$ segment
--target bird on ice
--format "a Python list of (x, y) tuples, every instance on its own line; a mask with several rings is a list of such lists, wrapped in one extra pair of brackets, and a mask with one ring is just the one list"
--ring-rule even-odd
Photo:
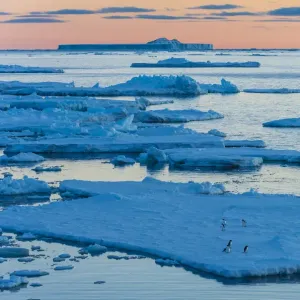
[(244, 253), (247, 253), (248, 251), (249, 246), (248, 248), (247, 244), (244, 248)]
[(230, 247), (231, 249), (232, 244), (232, 240), (230, 240), (227, 245), (227, 247)]
[(224, 231), (225, 231), (227, 223), (225, 219), (223, 217), (221, 225), (221, 230)]
[(223, 252), (228, 253), (232, 252), (231, 251), (231, 247), (227, 246), (225, 246), (227, 247), (223, 249)]
[(246, 220), (242, 219), (242, 225), (243, 227), (247, 227), (247, 223)]

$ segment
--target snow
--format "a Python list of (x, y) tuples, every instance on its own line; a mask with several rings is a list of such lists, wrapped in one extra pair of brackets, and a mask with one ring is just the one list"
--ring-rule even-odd
[(33, 169), (32, 170), (38, 173), (45, 172), (61, 172), (62, 170), (63, 169), (59, 166), (46, 167), (44, 166), (40, 166), (36, 167)]
[(22, 152), (48, 153), (139, 153), (146, 152), (149, 148), (153, 146), (159, 149), (184, 148), (199, 148), (224, 147), (224, 141), (219, 137), (203, 134), (193, 134), (184, 134), (161, 136), (150, 136), (124, 135), (115, 137), (89, 138), (62, 138), (45, 140), (41, 140), (34, 142), (26, 142), (10, 145), (5, 149), (5, 154), (10, 154)]
[(216, 119), (224, 118), (223, 115), (212, 110), (205, 112), (193, 109), (185, 110), (173, 110), (166, 109), (162, 110), (158, 110), (142, 112), (135, 114), (135, 122), (152, 123), (178, 123), (196, 121), (200, 121)]
[(9, 247), (0, 247), (0, 257), (5, 258), (12, 258), (25, 257), (29, 256), (29, 250), (25, 248)]
[(226, 148), (235, 147), (242, 147), (265, 148), (266, 146), (265, 142), (261, 140), (224, 140), (224, 144)]
[(116, 157), (111, 160), (111, 163), (115, 165), (116, 166), (132, 165), (136, 163), (136, 161), (134, 159), (126, 157), (124, 155), (120, 155)]
[(16, 276), (11, 275), (9, 278), (5, 279), (1, 277), (0, 278), (0, 290), (8, 290), (13, 289), (19, 286), (26, 284), (28, 284), (28, 280), (24, 278)]
[(10, 275), (21, 277), (38, 277), (45, 276), (49, 275), (49, 273), (44, 271), (36, 270), (17, 270), (19, 271), (15, 271)]
[(45, 160), (45, 158), (39, 155), (32, 153), (28, 152), (30, 153), (20, 153), (16, 155), (9, 157), (5, 155), (1, 156), (0, 157), (0, 162), (3, 163), (28, 163), (37, 162), (41, 162)]
[(61, 69), (52, 68), (46, 67), (48, 68), (36, 67), (27, 67), (16, 65), (0, 65), (0, 73), (63, 73), (65, 72)]
[(56, 271), (58, 271), (71, 270), (75, 267), (74, 266), (69, 265), (65, 266), (57, 266), (53, 269)]
[(280, 88), (276, 89), (272, 88), (268, 89), (267, 88), (265, 89), (244, 89), (243, 92), (248, 93), (253, 93), (270, 94), (289, 94), (300, 93), (300, 89), (296, 89)]
[(266, 127), (271, 127), (288, 128), (299, 128), (300, 126), (300, 118), (286, 118), (288, 119), (283, 119), (271, 121), (263, 123), (263, 126)]
[(209, 131), (208, 134), (220, 137), (226, 137), (227, 135), (223, 132), (220, 131), (216, 129), (213, 129)]
[(260, 67), (260, 63), (251, 61), (245, 62), (209, 62), (211, 61), (203, 62), (195, 62), (187, 60), (184, 58), (170, 58), (168, 59), (159, 61), (156, 63), (132, 63), (131, 67), (134, 68), (258, 68)]
[(2, 179), (0, 179), (0, 193), (7, 196), (12, 195), (20, 195), (36, 193), (46, 194), (50, 194), (51, 190), (49, 186), (46, 182), (38, 180), (24, 176), (23, 179), (13, 179), (13, 177), (5, 177)]
[[(74, 201), (56, 202), (45, 206), (31, 207), (11, 207), (0, 213), (0, 224), (6, 230), (24, 230), (50, 237), (59, 238), (75, 242), (96, 243), (110, 247), (141, 252), (176, 261), (182, 265), (226, 277), (241, 277), (299, 273), (300, 267), (300, 258), (298, 238), (294, 233), (300, 230), (299, 223), (300, 202), (298, 197), (286, 195), (243, 194), (205, 195), (198, 193), (197, 184), (191, 183), (166, 183), (153, 180), (147, 180), (142, 182), (84, 182), (74, 181), (63, 183), (65, 187), (70, 186), (74, 189), (94, 193), (94, 197)], [(221, 252), (231, 238), (233, 242), (231, 254)], [(225, 232), (220, 230), (220, 221), (226, 217), (227, 225)], [(250, 250), (245, 256), (243, 249), (245, 245), (249, 245)], [(242, 218), (248, 221), (246, 228), (241, 225)]]

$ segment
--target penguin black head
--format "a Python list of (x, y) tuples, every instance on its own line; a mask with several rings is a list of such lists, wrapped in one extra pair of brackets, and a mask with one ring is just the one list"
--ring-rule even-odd
[(248, 251), (249, 246), (248, 248), (247, 244), (244, 248), (244, 253), (247, 253)]

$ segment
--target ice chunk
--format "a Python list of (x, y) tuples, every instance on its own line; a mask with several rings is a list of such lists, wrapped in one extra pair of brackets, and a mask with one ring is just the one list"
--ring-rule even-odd
[(135, 122), (152, 123), (178, 123), (194, 121), (200, 121), (216, 119), (224, 118), (223, 115), (212, 110), (205, 112), (197, 110), (192, 109), (188, 110), (173, 110), (166, 109), (162, 110), (156, 110), (152, 111), (140, 112), (135, 115)]
[(27, 241), (32, 241), (37, 239), (37, 236), (29, 232), (30, 233), (23, 233), (22, 235), (18, 236), (17, 237), (18, 240)]
[(216, 129), (213, 129), (209, 131), (208, 134), (221, 137), (225, 137), (228, 136), (224, 133)]
[(25, 284), (28, 284), (28, 280), (24, 278), (16, 276), (11, 275), (8, 279), (3, 279), (5, 278), (0, 277), (0, 290), (9, 290)]
[(111, 160), (111, 163), (115, 165), (116, 166), (132, 165), (136, 163), (136, 161), (134, 159), (126, 157), (124, 155), (120, 155), (116, 157)]
[(59, 166), (48, 167), (38, 166), (40, 167), (36, 167), (32, 170), (38, 173), (45, 172), (61, 172), (62, 170), (63, 169)]
[(29, 250), (25, 248), (9, 247), (4, 247), (0, 248), (0, 257), (5, 258), (12, 258), (25, 257), (29, 256)]
[(63, 262), (67, 259), (59, 257), (55, 257), (54, 259), (53, 257), (53, 262)]
[(61, 69), (52, 68), (48, 67), (47, 68), (41, 67), (27, 67), (16, 65), (0, 65), (0, 73), (63, 73), (65, 72)]
[(62, 253), (64, 254), (61, 254), (57, 257), (64, 259), (72, 258), (71, 257), (71, 255), (66, 253)]
[(300, 118), (286, 118), (288, 119), (284, 119), (276, 120), (264, 123), (263, 124), (264, 127), (272, 127), (287, 128), (291, 128), (300, 127)]
[(21, 262), (25, 263), (29, 263), (35, 260), (34, 258), (30, 257), (26, 257), (24, 258), (19, 258), (18, 261)]
[(49, 275), (49, 273), (44, 271), (36, 270), (19, 270), (14, 272), (10, 274), (14, 276), (25, 277), (40, 277), (44, 276)]
[(213, 93), (228, 94), (232, 94), (239, 93), (240, 91), (237, 86), (231, 83), (231, 82), (224, 79), (222, 79), (221, 82), (221, 84), (199, 84), (200, 88), (207, 93)]
[(80, 250), (79, 249), (80, 253), (80, 254), (84, 254), (99, 255), (104, 253), (108, 250), (107, 249), (105, 246), (97, 245), (99, 244), (94, 244)]
[[(167, 157), (163, 151), (158, 149), (154, 147), (152, 147), (148, 149), (147, 153), (146, 162), (152, 164), (166, 163), (167, 161)], [(143, 158), (139, 161), (143, 163)]]
[(34, 287), (39, 287), (44, 286), (40, 283), (31, 283), (30, 286), (36, 288)]
[(71, 270), (75, 267), (71, 265), (68, 265), (64, 266), (57, 266), (53, 269), (56, 271), (58, 271)]
[(173, 58), (170, 58), (163, 60), (158, 61), (157, 64), (171, 64), (169, 65), (178, 64), (182, 64), (190, 62), (187, 59), (183, 58), (177, 58), (171, 57)]
[(0, 247), (4, 245), (8, 245), (9, 243), (9, 239), (5, 236), (0, 236)]
[(96, 284), (100, 284), (98, 285), (102, 284), (105, 284), (107, 282), (103, 281), (97, 281), (93, 283)]
[(18, 195), (27, 194), (38, 193), (49, 194), (51, 193), (51, 189), (47, 183), (46, 182), (30, 178), (24, 175), (23, 179), (14, 179), (11, 177), (6, 177), (2, 179), (0, 179), (0, 193), (3, 195)]

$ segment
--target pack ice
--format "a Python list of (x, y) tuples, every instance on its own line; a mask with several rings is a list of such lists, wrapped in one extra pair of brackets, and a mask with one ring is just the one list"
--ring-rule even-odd
[[(11, 207), (0, 213), (0, 225), (6, 230), (22, 230), (46, 236), (135, 251), (143, 252), (184, 265), (221, 276), (234, 278), (250, 276), (260, 276), (296, 273), (300, 271), (300, 256), (298, 239), (294, 232), (300, 230), (299, 224), (300, 202), (298, 197), (286, 195), (267, 195), (255, 193), (237, 194), (224, 194), (224, 186), (210, 184), (170, 183), (147, 179), (141, 182), (101, 182), (65, 181), (60, 186), (61, 191), (68, 191), (79, 194), (93, 195), (89, 198), (75, 201), (57, 202), (45, 206), (33, 207)], [(229, 240), (233, 240), (231, 253), (222, 252)], [(222, 231), (220, 225), (223, 218), (227, 221), (226, 230)], [(250, 247), (248, 253), (242, 253), (246, 244)], [(242, 226), (242, 219), (247, 220), (247, 227)]]

